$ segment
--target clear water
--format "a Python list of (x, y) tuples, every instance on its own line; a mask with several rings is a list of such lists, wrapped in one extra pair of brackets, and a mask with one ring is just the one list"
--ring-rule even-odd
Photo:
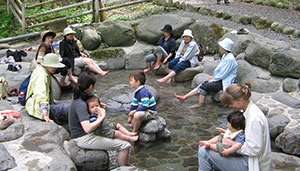
[[(212, 101), (209, 95), (206, 100), (206, 106), (198, 109), (190, 110), (188, 107), (198, 102), (198, 96), (195, 96), (181, 103), (173, 96), (175, 92), (181, 95), (185, 94), (191, 90), (191, 82), (176, 82), (175, 85), (161, 84), (156, 82), (155, 80), (161, 77), (152, 73), (147, 73), (147, 79), (146, 84), (155, 87), (160, 96), (160, 100), (158, 102), (157, 110), (160, 116), (166, 119), (167, 123), (167, 128), (171, 133), (171, 139), (148, 144), (138, 143), (133, 143), (133, 149), (130, 154), (130, 163), (136, 166), (150, 171), (153, 170), (173, 171), (192, 170), (197, 170), (197, 152), (199, 139), (200, 140), (208, 139), (219, 133), (214, 129), (217, 127), (221, 127), (226, 128), (226, 117), (232, 110)], [(109, 88), (119, 84), (129, 84), (129, 74), (134, 71), (123, 70), (119, 71), (112, 71), (106, 76), (97, 78), (96, 90), (98, 95), (104, 94)], [(127, 124), (127, 113), (125, 112), (114, 113), (108, 112), (107, 115), (112, 121), (118, 122), (130, 130)], [(113, 159), (112, 165), (116, 165), (114, 163)]]

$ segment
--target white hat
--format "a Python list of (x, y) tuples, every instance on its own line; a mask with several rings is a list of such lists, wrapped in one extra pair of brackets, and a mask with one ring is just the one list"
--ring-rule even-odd
[(231, 39), (227, 38), (225, 38), (225, 39), (217, 43), (222, 47), (222, 48), (228, 51), (232, 51), (232, 50), (234, 43)]
[(63, 32), (64, 36), (68, 35), (69, 34), (73, 34), (77, 33), (70, 28), (70, 27), (66, 27), (68, 28), (65, 28)]
[(184, 31), (184, 32), (182, 36), (182, 37), (187, 36), (193, 38), (195, 37), (192, 35), (192, 30), (188, 29), (187, 29), (185, 30)]
[(52, 53), (48, 53), (48, 54), (44, 56), (43, 61), (42, 63), (41, 61), (41, 65), (46, 67), (57, 68), (61, 68), (65, 67), (65, 65), (59, 62), (59, 58), (56, 54)]

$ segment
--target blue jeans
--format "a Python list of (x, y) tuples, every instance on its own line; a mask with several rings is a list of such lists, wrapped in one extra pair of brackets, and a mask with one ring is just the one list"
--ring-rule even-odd
[(248, 157), (246, 156), (237, 156), (239, 157), (233, 156), (229, 156), (231, 155), (224, 157), (219, 154), (219, 153), (212, 150), (207, 150), (203, 147), (200, 147), (199, 145), (198, 156), (199, 171), (212, 171), (213, 167), (214, 168), (224, 171), (248, 171)]
[(176, 74), (181, 71), (187, 68), (191, 67), (191, 65), (190, 61), (185, 61), (179, 62), (180, 58), (180, 57), (176, 58), (175, 58), (169, 62), (168, 67), (168, 68), (173, 70)]
[[(228, 3), (228, 0), (224, 0), (224, 3)], [(221, 0), (217, 0), (218, 4)]]

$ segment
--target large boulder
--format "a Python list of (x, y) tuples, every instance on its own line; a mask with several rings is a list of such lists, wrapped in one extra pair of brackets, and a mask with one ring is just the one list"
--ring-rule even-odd
[(288, 92), (286, 93), (297, 91), (298, 89), (298, 84), (299, 80), (290, 78), (285, 78), (287, 79), (284, 79), (283, 83), (283, 87), (282, 87), (284, 92)]
[(0, 170), (7, 170), (12, 169), (18, 165), (15, 162), (15, 161), (14, 157), (11, 156), (3, 144), (0, 144)]
[(273, 99), (278, 101), (284, 104), (293, 108), (300, 108), (300, 100), (292, 96), (287, 93), (283, 92), (281, 92), (281, 91), (277, 93), (272, 96)]
[(272, 56), (272, 60), (269, 66), (268, 70), (274, 75), (282, 76), (284, 77), (288, 77), (299, 78), (300, 76), (300, 57), (299, 59), (300, 50), (292, 48), (291, 49), (284, 51), (280, 51)]
[(207, 58), (204, 58), (203, 62), (202, 60), (202, 65), (204, 66), (203, 73), (210, 74), (208, 75), (213, 75), (213, 73), (215, 69), (219, 63), (221, 61), (217, 60), (207, 60)]
[(144, 60), (145, 57), (150, 54), (153, 53), (154, 48), (152, 45), (148, 45), (137, 42), (132, 46), (128, 48), (124, 48), (125, 52), (126, 52), (125, 63), (125, 69), (144, 69), (146, 66), (146, 64)]
[(83, 149), (77, 146), (76, 142), (74, 140), (70, 140), (68, 144), (68, 150), (72, 159), (76, 166), (79, 171), (92, 170), (104, 171), (108, 170), (109, 164), (109, 157), (107, 151), (101, 150), (97, 150)]
[[(133, 97), (134, 89), (131, 88), (130, 85), (126, 84), (119, 84), (109, 89), (104, 93), (101, 96), (101, 100), (108, 106), (108, 110), (113, 111), (118, 111), (129, 112), (131, 102), (132, 102)], [(146, 85), (146, 87), (151, 93), (155, 98), (157, 102), (159, 98), (160, 98), (158, 93), (155, 88), (152, 87), (148, 85)]]
[(204, 53), (207, 54), (214, 54), (218, 52), (219, 52), (218, 40), (222, 37), (225, 32), (224, 31), (222, 27), (216, 23), (212, 23), (204, 21), (198, 21), (195, 23), (188, 27), (193, 31), (194, 40), (202, 44)]
[(163, 28), (165, 24), (169, 24), (171, 25), (173, 29), (173, 33), (176, 39), (180, 37), (184, 30), (193, 22), (191, 18), (180, 17), (180, 16), (172, 14), (166, 14), (164, 15), (153, 15), (145, 19), (137, 26), (136, 31), (137, 37), (142, 40), (148, 43), (152, 44), (156, 44), (159, 39), (162, 35), (161, 29)]
[(107, 69), (111, 70), (118, 69), (123, 69), (125, 66), (125, 55), (126, 55), (125, 51), (121, 48), (107, 48), (105, 49), (99, 49), (92, 52), (90, 54), (91, 57), (97, 59), (95, 60), (100, 60), (105, 62), (107, 65)]
[(203, 70), (203, 66), (200, 64), (195, 67), (189, 68), (188, 68), (180, 72), (175, 76), (175, 80), (178, 82), (188, 81), (193, 79), (195, 75), (196, 75), (202, 72)]
[(199, 85), (205, 81), (209, 81), (207, 80), (212, 76), (205, 73), (200, 73), (196, 75), (193, 79), (191, 86), (191, 88), (195, 88)]
[(95, 29), (89, 28), (87, 28), (82, 31), (82, 39), (81, 41), (84, 48), (85, 49), (89, 50), (91, 51), (96, 49), (100, 46), (101, 42), (101, 37), (97, 32)]
[(24, 131), (24, 124), (18, 120), (16, 119), (14, 119), (14, 123), (9, 126), (5, 129), (4, 130), (0, 130), (0, 142), (10, 141), (21, 137), (22, 135), (23, 137)]
[(266, 117), (268, 117), (268, 121), (270, 130), (270, 134), (271, 138), (275, 139), (277, 136), (283, 132), (285, 127), (290, 121), (290, 119), (286, 116), (282, 114), (281, 115), (282, 111), (279, 109), (275, 109), (270, 112), (270, 114)]
[(103, 40), (103, 42), (110, 46), (116, 47), (119, 46), (130, 46), (134, 44), (136, 40), (134, 30), (129, 23), (123, 21), (119, 21), (107, 20), (97, 26), (96, 25), (96, 30), (100, 32), (101, 32), (101, 36)]
[(299, 155), (300, 153), (300, 145), (299, 147), (300, 141), (300, 125), (298, 125), (294, 127), (285, 128), (284, 132), (279, 135), (276, 139), (275, 142), (277, 147), (279, 147), (286, 153), (295, 155)]
[(277, 171), (295, 170), (295, 171), (300, 169), (300, 158), (295, 156), (290, 155), (282, 153), (274, 152), (272, 152), (271, 156), (272, 164), (272, 168)]

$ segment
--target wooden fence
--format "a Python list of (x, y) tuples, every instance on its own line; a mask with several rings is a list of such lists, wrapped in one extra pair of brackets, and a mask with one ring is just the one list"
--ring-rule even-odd
[[(31, 28), (38, 27), (50, 24), (50, 23), (62, 20), (65, 20), (90, 14), (93, 14), (94, 22), (104, 21), (105, 19), (103, 13), (103, 12), (123, 7), (141, 3), (146, 2), (149, 0), (139, 0), (128, 2), (121, 4), (113, 6), (108, 7), (104, 7), (101, 2), (101, 0), (84, 0), (81, 2), (76, 3), (61, 7), (57, 8), (56, 7), (56, 3), (60, 0), (48, 0), (44, 2), (41, 2), (34, 4), (27, 5), (24, 1), (18, 0), (7, 0), (7, 9), (8, 13), (12, 12), (18, 22), (22, 25), (22, 30), (24, 33), (26, 29)], [(56, 12), (66, 10), (72, 8), (79, 7), (85, 5), (92, 5), (93, 8), (81, 13), (74, 14), (69, 16), (59, 16), (56, 18), (51, 19), (46, 21), (31, 25), (27, 25), (27, 24), (26, 20), (30, 19), (34, 19), (41, 16), (55, 13)], [(42, 6), (47, 4), (52, 4), (53, 9), (36, 14), (27, 16), (26, 10)]]

